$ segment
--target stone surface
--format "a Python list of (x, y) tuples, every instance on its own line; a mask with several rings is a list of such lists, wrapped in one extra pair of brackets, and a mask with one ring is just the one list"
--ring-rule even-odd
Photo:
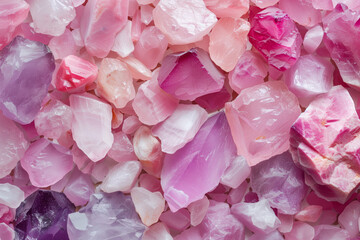
[(320, 22), (321, 22), (322, 18), (321, 11), (318, 10), (313, 7), (312, 2), (311, 0), (280, 0), (279, 3), (279, 8), (280, 8), (288, 14), (290, 18), (299, 24), (306, 27), (312, 27)]
[(226, 170), (221, 178), (221, 183), (226, 186), (233, 188), (235, 188), (239, 187), (241, 183), (242, 183), (249, 177), (251, 170), (245, 158), (241, 156), (238, 156), (233, 159), (232, 160), (229, 166)]
[[(22, 124), (27, 124), (33, 121), (37, 113), (40, 109), (42, 100), (46, 95), (52, 78), (52, 74), (55, 68), (54, 58), (50, 51), (44, 44), (26, 39), (18, 36), (7, 46), (0, 52), (0, 107), (4, 115)], [(20, 89), (18, 86), (22, 86)]]
[(251, 28), (249, 34), (249, 41), (263, 56), (271, 66), (281, 71), (288, 69), (296, 62), (300, 55), (302, 40), (301, 36), (295, 24), (285, 12), (275, 7), (270, 7), (256, 14), (251, 21)]
[(133, 42), (131, 38), (131, 34), (132, 22), (128, 20), (125, 26), (116, 36), (114, 44), (111, 50), (119, 54), (122, 58), (129, 56), (134, 50), (134, 46)]
[[(170, 208), (173, 212), (188, 205), (193, 202), (202, 199), (206, 193), (214, 189), (219, 184), (221, 177), (229, 164), (230, 159), (235, 155), (236, 149), (230, 134), (230, 129), (224, 113), (220, 112), (207, 120), (202, 126), (192, 141), (188, 143), (174, 154), (165, 156), (164, 164), (161, 176), (161, 184), (164, 191), (164, 196)], [(217, 141), (222, 138), (222, 141)], [(203, 179), (209, 179), (206, 181)]]
[(314, 239), (315, 233), (315, 232), (314, 228), (310, 225), (306, 223), (302, 222), (295, 222), (293, 225), (291, 232), (285, 233), (285, 239), (288, 240), (299, 240), (310, 239)]
[(121, 60), (126, 63), (134, 79), (149, 80), (151, 79), (152, 75), (151, 71), (142, 63), (137, 59), (131, 56), (129, 56)]
[(91, 175), (81, 173), (76, 167), (73, 170), (67, 184), (64, 189), (64, 193), (69, 200), (76, 206), (81, 206), (85, 205), (89, 201), (90, 197), (94, 192), (94, 185), (90, 176)]
[(16, 211), (15, 228), (17, 239), (23, 240), (30, 239), (68, 240), (69, 238), (67, 232), (66, 222), (69, 214), (75, 211), (74, 205), (68, 200), (64, 194), (51, 191), (40, 190), (27, 197), (25, 200)]
[(360, 202), (355, 200), (345, 207), (345, 208), (341, 214), (339, 215), (338, 220), (339, 223), (342, 228), (348, 231), (349, 235), (354, 238), (354, 237), (358, 236), (359, 232), (359, 227), (360, 207)]
[(81, 94), (74, 94), (70, 96), (70, 106), (73, 112), (72, 133), (75, 141), (80, 149), (94, 162), (98, 161), (105, 157), (105, 156), (112, 146), (114, 139), (111, 129), (112, 111), (111, 106), (103, 102), (94, 96), (88, 93)]
[(275, 230), (276, 231), (271, 232), (267, 234), (261, 233), (256, 233), (252, 235), (251, 236), (248, 240), (284, 240), (284, 239), (280, 232)]
[(72, 170), (73, 166), (73, 158), (69, 150), (59, 145), (53, 143), (43, 138), (33, 143), (32, 143), (25, 153), (24, 157), (21, 160), (21, 165), (26, 171), (29, 175), (30, 180), (33, 185), (37, 187), (47, 187), (54, 184), (63, 178), (66, 174)]
[(270, 81), (242, 90), (238, 97), (231, 102), (225, 104), (225, 110), (226, 114), (234, 141), (237, 146), (237, 154), (243, 156), (247, 159), (249, 166), (253, 166), (260, 162), (285, 151), (289, 148), (289, 131), (291, 126), (301, 112), (299, 107), (297, 98), (288, 90), (283, 82), (279, 81)]
[(279, 2), (279, 0), (251, 0), (252, 4), (253, 3), (258, 7), (264, 9), (262, 8), (266, 8), (272, 6), (273, 6)]
[(173, 238), (170, 234), (168, 229), (167, 229), (166, 225), (160, 222), (153, 225), (145, 231), (143, 236), (142, 239), (143, 240), (173, 240)]
[(179, 104), (178, 106), (172, 115), (164, 121), (158, 124), (152, 128), (152, 133), (161, 140), (161, 150), (166, 153), (172, 154), (183, 147), (187, 143), (192, 140), (200, 128), (207, 118), (207, 112), (199, 106), (195, 105), (191, 105)]
[(15, 208), (19, 207), (21, 203), (25, 198), (24, 192), (18, 187), (14, 185), (7, 183), (3, 183), (5, 184), (0, 184), (0, 204), (2, 204), (11, 208)]
[(5, 239), (3, 240), (10, 239), (8, 240), (12, 239), (15, 239), (15, 233), (13, 229), (11, 227), (4, 223), (0, 223), (0, 239)]
[(215, 13), (217, 17), (221, 19), (223, 17), (231, 17), (236, 19), (239, 18), (247, 12), (249, 8), (249, 0), (204, 0), (204, 2), (208, 9)]
[(186, 52), (177, 53), (171, 54), (165, 57), (162, 63), (162, 67), (160, 69), (158, 80), (160, 87), (165, 91), (171, 94), (181, 100), (188, 100), (192, 101), (201, 96), (220, 91), (224, 84), (224, 75), (216, 67), (212, 62), (207, 52), (199, 48), (194, 48)]
[(113, 134), (114, 136), (114, 141), (111, 148), (108, 153), (108, 156), (118, 162), (122, 162), (132, 160), (137, 160), (132, 143), (128, 137), (124, 132), (119, 131)]
[(75, 33), (66, 28), (64, 33), (61, 35), (50, 39), (48, 46), (53, 54), (55, 59), (58, 60), (58, 59), (62, 59), (69, 55), (75, 55), (79, 54), (79, 49), (77, 41), (74, 36)]
[(308, 53), (312, 53), (316, 51), (320, 45), (323, 39), (324, 34), (324, 30), (323, 29), (320, 25), (316, 25), (308, 30), (305, 35), (304, 38), (303, 45), (305, 49)]
[(315, 235), (313, 239), (313, 240), (317, 240), (342, 239), (350, 239), (350, 237), (347, 231), (338, 227), (330, 225), (319, 225), (315, 226)]
[(161, 0), (156, 6), (153, 11), (153, 15), (155, 26), (161, 30), (168, 39), (170, 44), (189, 44), (200, 40), (207, 34), (208, 34), (217, 21), (215, 14), (208, 10), (202, 0)]
[(204, 198), (201, 199), (192, 203), (188, 206), (188, 209), (190, 213), (191, 224), (192, 226), (196, 226), (200, 224), (203, 220), (208, 210), (210, 203), (207, 197), (205, 195)]
[(210, 112), (217, 111), (223, 108), (224, 108), (225, 103), (229, 101), (231, 98), (231, 94), (228, 92), (232, 90), (228, 90), (226, 86), (224, 84), (224, 86), (221, 90), (217, 92), (204, 95), (195, 99), (195, 103), (199, 104), (200, 106), (204, 108), (208, 111)]
[(190, 226), (190, 215), (188, 210), (186, 209), (181, 209), (176, 212), (173, 212), (170, 210), (163, 212), (160, 217), (160, 221), (167, 225), (172, 230), (180, 232), (185, 230), (186, 229)]
[(295, 219), (304, 222), (317, 222), (320, 217), (322, 213), (323, 207), (318, 205), (310, 205), (308, 206), (307, 206), (297, 213), (294, 215)]

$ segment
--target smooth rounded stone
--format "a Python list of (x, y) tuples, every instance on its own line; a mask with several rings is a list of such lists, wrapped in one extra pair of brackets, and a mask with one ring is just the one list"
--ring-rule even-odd
[(49, 42), (48, 46), (53, 54), (55, 59), (58, 60), (58, 59), (62, 59), (69, 55), (76, 55), (78, 54), (80, 49), (77, 45), (72, 32), (68, 29), (66, 28), (64, 33), (62, 35), (55, 37), (51, 38), (50, 42)]
[(348, 198), (360, 183), (359, 173), (359, 165), (357, 151), (359, 147), (360, 121), (356, 112), (353, 100), (347, 90), (341, 86), (335, 86), (327, 93), (321, 95), (314, 100), (293, 124), (290, 133), (290, 148), (295, 164), (304, 170), (306, 183), (321, 197), (329, 201), (337, 201), (344, 204)]
[(274, 7), (269, 7), (254, 16), (251, 22), (251, 28), (249, 34), (249, 42), (260, 52), (270, 65), (280, 71), (284, 71), (292, 66), (300, 56), (302, 40), (301, 36), (293, 20), (283, 11)]
[(3, 183), (5, 184), (0, 184), (0, 204), (2, 204), (11, 208), (15, 208), (19, 207), (22, 201), (24, 201), (25, 197), (24, 192), (18, 187), (14, 185), (7, 183)]
[(143, 124), (139, 121), (138, 117), (134, 116), (128, 116), (124, 121), (122, 125), (122, 131), (126, 134), (132, 134)]
[(127, 65), (119, 60), (111, 58), (104, 58), (101, 63), (97, 80), (97, 89), (101, 96), (113, 104), (117, 108), (122, 108), (126, 106), (128, 102), (135, 98), (135, 89), (133, 84), (133, 80), (130, 72), (127, 67)]
[(122, 162), (126, 161), (137, 160), (132, 143), (127, 135), (123, 132), (120, 131), (113, 134), (114, 136), (114, 142), (111, 148), (108, 153), (108, 156), (118, 162)]
[(164, 191), (164, 196), (172, 212), (174, 212), (182, 208), (186, 207), (191, 203), (203, 198), (205, 194), (214, 189), (219, 184), (221, 177), (230, 163), (230, 161), (236, 154), (236, 148), (231, 136), (229, 126), (224, 113), (220, 112), (208, 119), (202, 126), (192, 141), (191, 141), (172, 155), (165, 155), (164, 164), (161, 175), (161, 184)]
[(73, 166), (73, 158), (69, 150), (59, 145), (53, 143), (43, 138), (33, 143), (32, 143), (25, 153), (24, 157), (21, 160), (21, 165), (28, 174), (32, 185), (38, 187), (47, 187), (54, 184), (63, 178), (66, 174), (72, 170)]
[(306, 1), (300, 0), (280, 0), (279, 3), (279, 8), (281, 9), (288, 14), (290, 18), (299, 24), (306, 27), (312, 27), (322, 21), (322, 16), (321, 11), (314, 8), (311, 1), (307, 0)]
[(187, 143), (193, 139), (198, 131), (202, 125), (207, 119), (208, 115), (204, 109), (197, 105), (191, 105), (179, 104), (178, 106), (171, 116), (164, 121), (158, 124), (152, 128), (152, 134), (157, 137), (161, 140), (161, 150), (166, 153), (172, 154), (183, 147)]
[(73, 171), (72, 172), (67, 184), (64, 189), (64, 193), (69, 200), (76, 206), (82, 206), (86, 204), (89, 200), (91, 195), (94, 194), (94, 185), (91, 178), (89, 174), (84, 174), (81, 172), (75, 167)]
[(70, 97), (70, 106), (73, 112), (72, 133), (77, 146), (94, 162), (98, 161), (104, 158), (112, 146), (114, 139), (113, 135), (111, 131), (112, 110), (110, 105), (103, 102), (94, 96), (88, 93), (84, 93), (82, 94), (72, 94)]
[(304, 222), (317, 222), (320, 217), (322, 213), (323, 209), (323, 207), (318, 205), (311, 205), (307, 206), (297, 213), (294, 215), (295, 219)]
[(0, 13), (1, 11), (0, 22), (2, 23), (0, 29), (0, 50), (4, 48), (8, 43), (10, 43), (15, 36), (15, 32), (18, 26), (27, 18), (29, 10), (29, 6), (27, 2), (23, 0), (5, 0), (0, 2)]
[(348, 231), (349, 235), (352, 237), (356, 237), (359, 233), (359, 227), (360, 207), (360, 202), (355, 200), (345, 207), (345, 208), (338, 218), (338, 221), (341, 227)]
[(76, 14), (75, 9), (73, 5), (72, 0), (29, 0), (30, 8), (30, 12), (33, 22), (34, 31), (38, 33), (45, 34), (53, 36), (59, 36), (63, 34), (65, 30), (67, 25), (75, 18)]
[(224, 84), (224, 86), (221, 90), (217, 92), (204, 95), (195, 99), (195, 103), (196, 103), (203, 108), (210, 112), (218, 111), (219, 110), (223, 108), (224, 108), (225, 103), (229, 101), (231, 98), (231, 94), (228, 92), (231, 91), (232, 93), (232, 89), (228, 90), (226, 86)]
[(69, 238), (67, 232), (66, 222), (69, 214), (75, 212), (75, 207), (66, 197), (63, 193), (54, 192), (52, 191), (39, 190), (25, 199), (25, 200), (16, 211), (15, 226), (15, 230), (17, 237), (16, 239), (23, 240), (31, 239), (68, 240)]
[(4, 239), (5, 240), (10, 239), (8, 240), (12, 239), (15, 239), (15, 233), (13, 229), (8, 225), (4, 223), (0, 223), (0, 239)]
[(158, 78), (159, 86), (165, 91), (181, 100), (188, 100), (192, 101), (201, 96), (220, 91), (223, 87), (225, 78), (222, 72), (220, 72), (212, 62), (207, 52), (199, 48), (193, 48), (186, 52), (174, 53), (167, 56), (163, 59)]
[(295, 240), (314, 239), (315, 233), (314, 227), (306, 223), (302, 222), (294, 222), (293, 226), (291, 231), (284, 234), (286, 240)]
[(238, 93), (240, 93), (242, 89), (248, 88), (264, 82), (264, 78), (268, 75), (268, 66), (260, 55), (252, 51), (248, 50), (242, 55), (236, 64), (235, 68), (231, 71), (230, 71), (228, 76), (229, 78), (229, 83), (231, 88)]
[(131, 191), (131, 198), (135, 206), (136, 211), (139, 215), (142, 221), (146, 226), (150, 226), (158, 221), (161, 214), (165, 208), (165, 200), (160, 192), (151, 192), (144, 188), (140, 187), (134, 187)]
[(113, 51), (123, 58), (124, 58), (130, 55), (134, 50), (134, 46), (133, 42), (131, 38), (131, 34), (132, 22), (129, 20), (128, 20), (124, 28), (116, 35), (114, 44), (111, 49)]
[(99, 239), (108, 240), (112, 239), (123, 240), (140, 240), (146, 227), (141, 222), (138, 215), (135, 211), (134, 205), (130, 196), (126, 196), (119, 192), (109, 194), (107, 193), (99, 192), (92, 195), (88, 204), (80, 209), (78, 212), (70, 214), (67, 223), (67, 229), (70, 240), (80, 240)]
[(250, 183), (253, 190), (260, 196), (258, 197), (267, 199), (272, 207), (278, 209), (279, 212), (285, 214), (294, 214), (300, 211), (301, 203), (306, 194), (308, 188), (305, 184), (304, 179), (304, 174), (302, 170), (296, 167), (289, 152), (285, 152), (260, 163), (253, 167), (251, 172)]
[(294, 93), (297, 97), (300, 103), (303, 107), (307, 107), (314, 99), (314, 98), (320, 94), (328, 92), (332, 88), (333, 84), (333, 73), (335, 68), (329, 60), (321, 58), (317, 56), (313, 55), (302, 55), (298, 60), (291, 68), (284, 73), (284, 80), (286, 84), (290, 91)]
[(196, 226), (200, 224), (203, 220), (208, 210), (210, 203), (207, 197), (205, 195), (204, 198), (201, 199), (192, 203), (188, 206), (188, 209), (190, 213), (191, 224), (192, 226)]
[(187, 44), (199, 41), (206, 35), (208, 34), (217, 21), (216, 15), (206, 8), (203, 0), (160, 0), (153, 11), (153, 17), (156, 28), (159, 28), (168, 39), (169, 43), (174, 45), (179, 44)]
[(129, 56), (121, 60), (127, 64), (129, 71), (130, 69), (131, 74), (134, 79), (149, 80), (150, 80), (152, 76), (152, 72), (142, 63), (137, 59), (131, 56)]
[(236, 188), (240, 186), (241, 182), (242, 183), (249, 177), (251, 170), (245, 158), (241, 156), (236, 156), (231, 162), (229, 166), (225, 171), (222, 177), (221, 178), (221, 184), (225, 185), (232, 188)]
[(190, 224), (190, 214), (188, 210), (184, 208), (177, 211), (178, 212), (173, 212), (170, 210), (163, 212), (160, 217), (160, 221), (167, 225), (170, 229), (180, 232), (185, 231), (185, 229), (189, 228)]
[(29, 145), (28, 141), (26, 140), (23, 132), (18, 128), (14, 122), (4, 116), (0, 110), (0, 179), (4, 177), (9, 174), (15, 168), (17, 164), (24, 155)]
[(101, 190), (105, 192), (110, 193), (119, 191), (124, 192), (129, 192), (135, 184), (142, 169), (139, 161), (127, 161), (125, 162), (119, 163), (113, 167), (111, 169), (105, 178), (100, 186)]
[(168, 45), (168, 42), (165, 36), (157, 27), (153, 26), (149, 26), (143, 30), (138, 41), (137, 41), (135, 45), (134, 56), (143, 63), (146, 67), (150, 69), (154, 69), (163, 58), (163, 57)]
[(330, 225), (318, 225), (314, 227), (315, 229), (315, 235), (313, 239), (314, 240), (341, 240), (339, 239), (349, 240), (351, 239), (348, 232), (347, 231), (336, 226)]
[[(279, 231), (276, 231), (276, 230), (272, 232), (267, 234), (261, 233), (256, 233), (251, 236), (248, 240), (284, 240), (284, 238)], [(303, 238), (306, 239), (308, 238)]]
[(82, 14), (80, 22), (80, 30), (86, 49), (90, 54), (99, 58), (103, 58), (107, 56), (114, 44), (117, 35), (126, 25), (128, 18), (128, 12), (129, 0), (89, 0)]
[(52, 75), (55, 68), (54, 58), (47, 46), (39, 42), (35, 42), (18, 36), (0, 52), (0, 108), (5, 116), (21, 124), (28, 124), (33, 121), (41, 106), (42, 101), (46, 95), (52, 79)]
[(225, 104), (225, 111), (231, 130), (232, 135), (237, 148), (238, 155), (242, 155), (247, 159), (249, 166), (254, 166), (260, 162), (268, 159), (285, 151), (289, 148), (289, 131), (293, 123), (297, 118), (301, 112), (296, 96), (288, 90), (285, 84), (281, 81), (270, 81), (247, 88), (241, 91), (237, 98), (231, 102)]
[(214, 13), (215, 13), (218, 18), (230, 17), (236, 19), (237, 19), (244, 15), (249, 9), (249, 0), (204, 0), (204, 2), (207, 8)]
[(82, 58), (73, 55), (69, 55), (63, 59), (57, 72), (55, 80), (55, 84), (56, 88), (60, 91), (69, 91), (80, 88), (90, 83), (94, 82), (98, 75), (98, 70), (97, 66), (90, 62)]
[(304, 38), (303, 45), (305, 50), (309, 53), (313, 53), (317, 50), (321, 43), (323, 39), (324, 34), (324, 30), (323, 29), (320, 25), (316, 25), (308, 30), (305, 35)]
[(294, 221), (293, 215), (289, 215), (278, 213), (277, 216), (281, 223), (278, 228), (277, 228), (279, 232), (283, 233), (287, 233), (291, 231), (293, 227)]
[(280, 0), (251, 0), (251, 2), (255, 4), (258, 7), (263, 9), (264, 8), (265, 8), (276, 5), (279, 1)]
[(145, 231), (143, 236), (141, 240), (173, 240), (173, 238), (170, 234), (168, 229), (167, 229), (166, 225), (160, 222), (155, 224), (150, 227)]

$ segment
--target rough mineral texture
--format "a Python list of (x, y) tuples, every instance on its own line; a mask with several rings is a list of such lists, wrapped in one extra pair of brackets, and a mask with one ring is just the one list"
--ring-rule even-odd
[(14, 185), (7, 183), (3, 184), (0, 184), (0, 204), (2, 204), (11, 208), (16, 208), (20, 206), (20, 203), (24, 200), (25, 196), (23, 191), (18, 187)]

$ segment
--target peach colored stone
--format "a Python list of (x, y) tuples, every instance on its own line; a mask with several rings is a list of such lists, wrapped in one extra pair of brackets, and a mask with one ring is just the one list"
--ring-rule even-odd
[(204, 0), (205, 4), (209, 10), (210, 10), (214, 13), (215, 13), (218, 18), (229, 17), (236, 19), (240, 18), (243, 15), (249, 10), (249, 0)]
[(196, 226), (200, 224), (204, 218), (206, 214), (210, 203), (207, 197), (205, 195), (204, 198), (199, 200), (192, 203), (188, 206), (188, 209), (190, 213), (191, 224), (192, 226)]
[(118, 162), (123, 162), (128, 161), (137, 160), (132, 143), (127, 135), (123, 132), (120, 131), (113, 134), (114, 136), (114, 141), (112, 146), (108, 153), (108, 156)]
[(314, 239), (315, 233), (314, 228), (310, 225), (306, 223), (300, 222), (295, 222), (291, 231), (287, 233), (285, 233), (285, 239), (288, 240), (297, 240)]
[(173, 238), (170, 234), (168, 229), (167, 229), (166, 225), (160, 222), (153, 225), (145, 231), (142, 237), (142, 240), (173, 240)]
[(309, 0), (280, 0), (279, 3), (279, 8), (283, 10), (288, 14), (290, 18), (299, 24), (304, 26), (307, 27), (312, 27), (321, 22), (322, 18), (321, 11), (318, 10), (313, 7), (311, 1)]
[(129, 116), (124, 120), (122, 128), (122, 131), (127, 134), (132, 134), (143, 124), (139, 121), (138, 117), (134, 116)]
[(111, 50), (119, 54), (122, 58), (129, 56), (134, 50), (134, 46), (133, 42), (131, 38), (131, 34), (132, 22), (128, 20), (124, 28), (116, 35), (114, 45), (113, 45)]
[(303, 222), (316, 222), (320, 217), (322, 213), (323, 207), (318, 205), (309, 205), (303, 209), (295, 215), (295, 219), (296, 219)]
[(128, 68), (130, 71), (134, 79), (149, 80), (151, 79), (152, 75), (151, 71), (142, 63), (137, 59), (131, 56), (129, 56), (121, 60), (127, 64)]

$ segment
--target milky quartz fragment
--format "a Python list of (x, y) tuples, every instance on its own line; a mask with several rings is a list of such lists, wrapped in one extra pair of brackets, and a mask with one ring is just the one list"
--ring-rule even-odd
[(199, 48), (194, 48), (186, 52), (170, 54), (163, 59), (162, 66), (159, 73), (158, 80), (160, 87), (165, 91), (171, 94), (181, 100), (188, 100), (192, 101), (201, 96), (211, 93), (217, 92), (221, 90), (224, 84), (224, 76), (216, 67), (212, 62), (207, 52)]
[(72, 133), (75, 141), (80, 149), (94, 162), (98, 161), (105, 157), (105, 156), (112, 146), (114, 139), (111, 129), (112, 111), (111, 106), (103, 102), (94, 96), (88, 93), (81, 94), (74, 94), (70, 96), (70, 106), (73, 112)]
[(206, 8), (203, 0), (161, 0), (157, 5), (153, 11), (153, 15), (155, 26), (161, 30), (168, 39), (170, 44), (189, 44), (200, 40), (207, 34), (208, 34), (217, 21), (216, 15)]
[(152, 75), (151, 71), (142, 63), (137, 59), (131, 56), (129, 56), (121, 60), (126, 63), (134, 79), (149, 80), (151, 79)]
[(289, 131), (291, 126), (301, 112), (297, 99), (294, 94), (289, 91), (284, 83), (280, 81), (270, 81), (242, 90), (238, 97), (232, 102), (226, 103), (225, 108), (226, 115), (230, 126), (232, 135), (237, 148), (237, 153), (243, 156), (247, 159), (249, 166), (253, 166), (260, 162), (268, 159), (287, 150), (289, 146)]
[(164, 191), (164, 196), (171, 210), (174, 212), (181, 208), (188, 206), (192, 202), (202, 199), (206, 193), (214, 189), (220, 181), (220, 179), (229, 163), (230, 159), (235, 156), (236, 148), (230, 134), (230, 129), (224, 113), (220, 112), (207, 120), (200, 129), (193, 140), (180, 149), (172, 155), (165, 156), (164, 164), (161, 176), (161, 184)]
[(307, 180), (316, 193), (328, 200), (344, 203), (350, 194), (360, 183), (359, 157), (358, 155), (360, 131), (360, 121), (355, 110), (353, 101), (347, 90), (340, 86), (335, 86), (328, 93), (321, 95), (313, 101), (305, 111), (300, 116), (291, 128), (291, 145), (290, 149), (295, 163), (307, 173)]
[(122, 57), (126, 57), (131, 54), (134, 50), (134, 46), (133, 42), (131, 38), (131, 32), (132, 22), (128, 20), (125, 26), (116, 36), (114, 44), (111, 50), (116, 52), (117, 53)]
[(191, 105), (179, 104), (177, 108), (171, 116), (161, 123), (158, 124), (152, 128), (152, 133), (156, 136), (161, 140), (161, 149), (163, 152), (172, 154), (182, 147), (187, 143), (193, 139), (197, 132), (200, 128), (207, 118), (207, 112), (202, 108), (197, 105)]
[(319, 240), (340, 239), (348, 240), (351, 239), (348, 232), (344, 229), (342, 229), (336, 226), (330, 225), (319, 225), (315, 226), (315, 238), (314, 236), (313, 240)]
[(42, 101), (46, 95), (52, 78), (52, 74), (55, 68), (54, 58), (48, 47), (41, 43), (32, 41), (18, 36), (7, 46), (0, 52), (0, 107), (4, 115), (22, 124), (27, 124), (33, 121), (37, 113), (40, 109)]
[(300, 55), (302, 40), (301, 36), (295, 24), (286, 13), (279, 9), (274, 7), (270, 7), (256, 14), (251, 21), (251, 28), (249, 34), (249, 42), (261, 53), (271, 66), (281, 71), (284, 71), (292, 66), (296, 62)]
[(120, 60), (109, 58), (104, 58), (101, 63), (101, 64), (97, 81), (98, 86), (98, 90), (101, 95), (110, 102), (114, 104), (116, 108), (121, 108), (125, 107), (128, 102), (132, 100), (135, 96), (135, 89), (133, 84), (133, 80), (129, 71), (125, 63), (121, 62)]
[(316, 25), (307, 31), (304, 37), (303, 45), (304, 45), (305, 50), (309, 53), (313, 53), (320, 45), (322, 41), (324, 35), (324, 31), (322, 27), (320, 25)]
[(341, 214), (339, 215), (338, 220), (339, 223), (342, 228), (346, 229), (351, 237), (356, 237), (359, 233), (359, 227), (360, 207), (360, 202), (358, 201), (354, 201), (347, 205)]
[(82, 38), (84, 39), (84, 43), (87, 50), (91, 55), (101, 58), (105, 57), (109, 52), (113, 46), (116, 37), (119, 31), (125, 26), (127, 21), (129, 0), (89, 0), (85, 7), (84, 11), (81, 18), (81, 24), (80, 29)]
[(236, 188), (249, 177), (251, 170), (245, 158), (241, 156), (236, 156), (231, 162), (229, 166), (224, 173), (224, 174), (221, 178), (221, 183), (232, 188)]
[(0, 184), (0, 204), (3, 204), (11, 208), (15, 208), (19, 207), (21, 202), (25, 199), (24, 192), (18, 187), (14, 185), (7, 183), (3, 184)]

